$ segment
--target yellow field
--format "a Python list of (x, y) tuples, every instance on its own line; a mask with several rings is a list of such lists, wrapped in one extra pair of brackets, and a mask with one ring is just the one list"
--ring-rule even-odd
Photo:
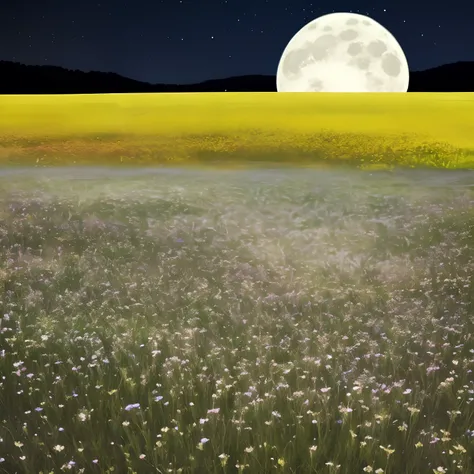
[(211, 164), (215, 162), (246, 165), (253, 162), (278, 162), (282, 164), (306, 164), (343, 161), (363, 166), (422, 165), (453, 168), (474, 167), (474, 94), (446, 93), (442, 94), (324, 94), (230, 93), (201, 93), (197, 94), (129, 94), (50, 96), (0, 96), (0, 164), (99, 164), (103, 165), (120, 164), (154, 165), (159, 164)]

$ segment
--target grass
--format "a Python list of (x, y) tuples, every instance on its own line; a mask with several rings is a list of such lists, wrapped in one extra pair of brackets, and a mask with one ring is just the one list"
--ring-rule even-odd
[(0, 111), (0, 165), (50, 166), (55, 165), (126, 165), (139, 166), (170, 165), (236, 167), (273, 163), (306, 166), (324, 163), (341, 163), (364, 168), (425, 167), (458, 169), (474, 167), (474, 131), (472, 125), (473, 103), (472, 94), (340, 94), (205, 93), (199, 94), (148, 94), (53, 96), (2, 96)]
[(119, 171), (96, 169), (5, 171), (0, 175), (0, 283), (5, 290), (0, 296), (0, 473), (84, 472), (89, 473), (342, 473), (471, 473), (474, 469), (474, 343), (472, 338), (474, 315), (474, 192), (470, 171), (373, 172), (310, 170), (232, 172)]

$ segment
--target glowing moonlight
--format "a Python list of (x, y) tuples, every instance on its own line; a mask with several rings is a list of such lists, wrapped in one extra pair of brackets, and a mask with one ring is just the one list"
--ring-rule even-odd
[(362, 15), (350, 13), (334, 13), (319, 17), (306, 25), (294, 35), (286, 47), (279, 62), (277, 73), (277, 92), (407, 92), (409, 81), (409, 70), (407, 60), (401, 46), (390, 32), (371, 18)]

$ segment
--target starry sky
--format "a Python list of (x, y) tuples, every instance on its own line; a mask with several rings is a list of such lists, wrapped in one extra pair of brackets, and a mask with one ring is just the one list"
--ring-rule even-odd
[(0, 2), (0, 59), (35, 65), (51, 65), (86, 71), (94, 70), (117, 73), (127, 77), (153, 83), (195, 83), (210, 79), (250, 74), (275, 74), (282, 52), (293, 35), (308, 22), (319, 16), (337, 11), (346, 11), (368, 15), (386, 27), (396, 38), (405, 52), (411, 70), (416, 71), (452, 62), (474, 60), (474, 48), (469, 48), (474, 14), (474, 2), (463, 0), (438, 1), (416, 0), (368, 1), (310, 0), (98, 0), (16, 0)]

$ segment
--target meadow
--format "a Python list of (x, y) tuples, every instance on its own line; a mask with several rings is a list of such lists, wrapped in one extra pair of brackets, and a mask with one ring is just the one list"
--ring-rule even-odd
[(200, 94), (128, 94), (53, 96), (2, 96), (0, 100), (0, 165), (48, 166), (52, 165), (193, 166), (243, 167), (273, 163), (293, 166), (300, 165), (345, 164), (362, 168), (425, 167), (457, 169), (474, 167), (474, 95), (468, 93), (412, 94), (351, 94), (204, 93)]
[[(353, 473), (434, 474), (474, 472), (474, 317), (474, 192), (472, 171), (437, 170), (377, 171), (310, 169), (231, 171), (168, 169), (2, 169), (0, 177), (0, 303), (3, 309), (0, 315), (0, 473), (235, 473)], [(105, 123), (98, 109), (96, 121)], [(19, 124), (28, 114), (20, 112)]]

